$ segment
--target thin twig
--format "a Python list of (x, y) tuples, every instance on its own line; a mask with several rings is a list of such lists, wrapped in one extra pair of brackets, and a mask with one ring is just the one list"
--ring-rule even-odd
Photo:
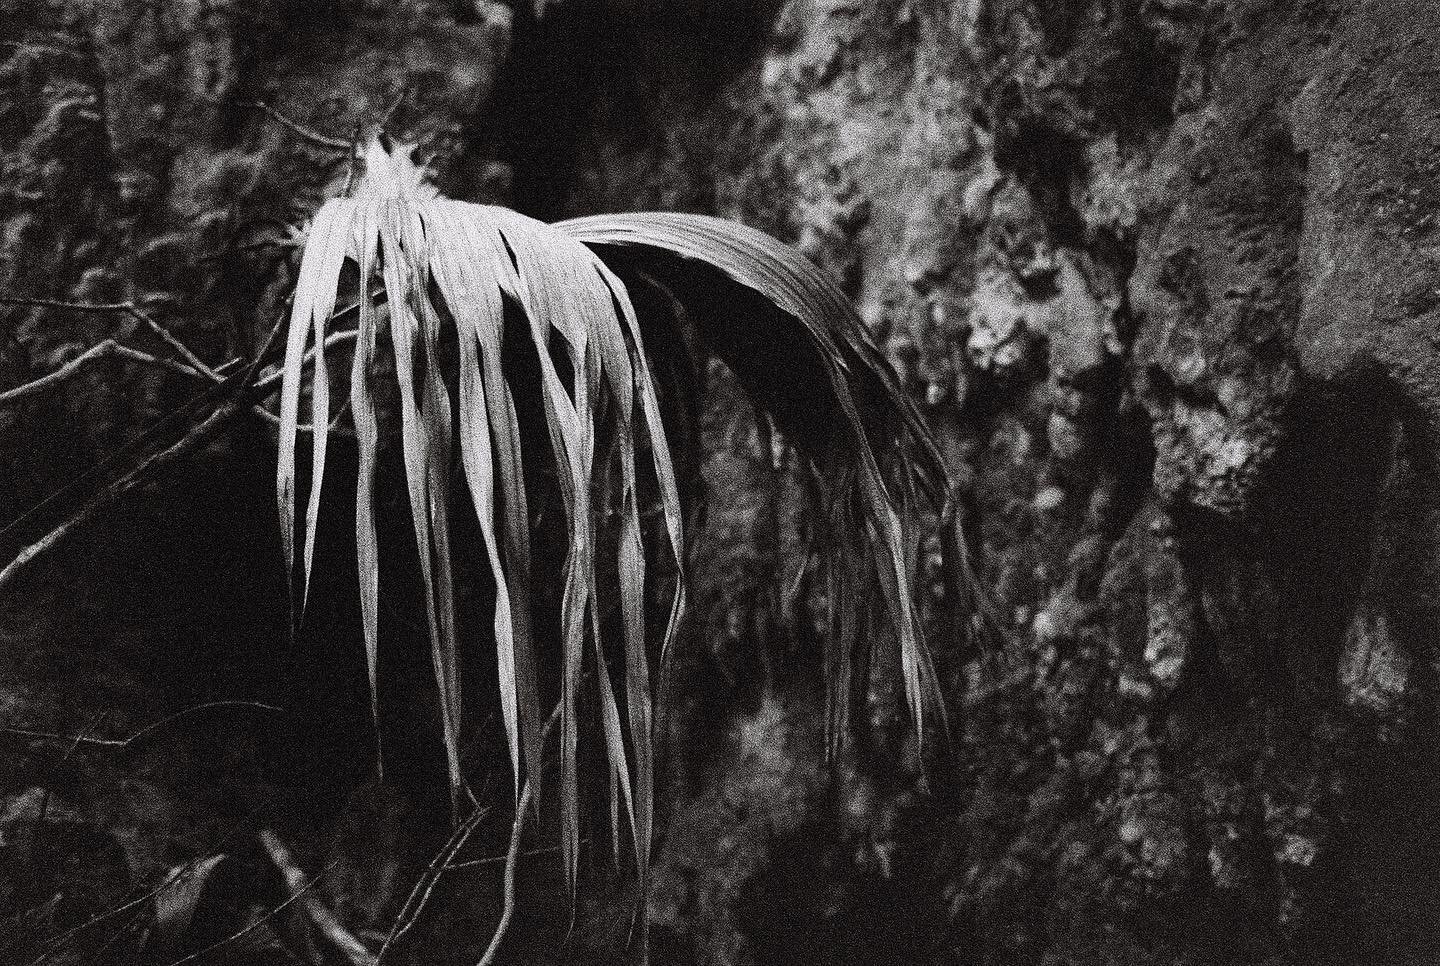
[(207, 955), (217, 949), (242, 938), (259, 927), (302, 898), (327, 874), (332, 870), (340, 859), (336, 859), (329, 863), (326, 868), (295, 889), (287, 899), (237, 932), (178, 960), (166, 964), (166, 966), (182, 966)]
[(136, 350), (109, 338), (89, 348), (57, 369), (28, 383), (0, 392), (0, 406), (5, 406), (54, 386), (94, 364), (110, 357), (118, 357), (165, 368), (182, 375), (195, 376), (195, 372), (189, 367)]
[(130, 302), (101, 303), (73, 301), (39, 297), (26, 297), (0, 296), (0, 304), (24, 307), (37, 307), (60, 308), (78, 311), (95, 312), (125, 313), (134, 304)]
[(239, 391), (210, 416), (189, 431), (177, 442), (147, 459), (134, 469), (106, 487), (77, 512), (39, 540), (23, 549), (0, 573), (0, 590), (4, 589), (30, 563), (45, 552), (52, 549), (101, 511), (141, 483), (151, 472), (164, 468), (197, 450), (243, 407), (248, 396), (243, 381), (237, 380)]
[(293, 294), (285, 300), (283, 309), (277, 316), (276, 321), (267, 334), (266, 340), (256, 354), (252, 363), (253, 369), (258, 372), (259, 368), (264, 364), (266, 358), (278, 342), (280, 333), (284, 325), (286, 317), (293, 302)]
[(181, 341), (153, 317), (132, 303), (127, 303), (127, 314), (143, 323), (195, 369), (214, 381), (219, 381), (219, 375), (197, 356)]
[(357, 122), (353, 130), (350, 148), (345, 181), (340, 193), (339, 198), (349, 198), (356, 181), (357, 170), (359, 166), (359, 153), (358, 149), (360, 133), (360, 126)]
[(382, 116), (378, 124), (378, 128), (383, 131), (387, 129), (394, 116), (402, 105), (408, 92), (406, 86), (402, 84), (397, 93), (395, 99)]
[[(454, 871), (483, 866), (498, 864), (508, 861), (509, 857), (508, 851), (506, 854), (486, 857), (462, 862), (449, 864), (442, 867), (444, 871)], [(548, 846), (523, 851), (520, 857), (530, 857), (553, 853), (560, 850), (560, 846)], [(582, 844), (588, 844), (590, 837), (585, 837), (580, 840)]]
[[(259, 109), (272, 119), (311, 144), (323, 148), (336, 151), (349, 150), (350, 146), (348, 142), (322, 134), (290, 118), (265, 101), (239, 101), (239, 106)], [(210, 94), (181, 87), (173, 82), (165, 85), (185, 96), (204, 101), (211, 104), (224, 107), (232, 106), (232, 101)]]
[[(192, 874), (196, 867), (192, 862), (177, 868), (157, 885), (139, 896), (104, 912), (97, 914), (82, 924), (73, 927), (46, 941), (46, 948), (25, 966), (38, 966), (55, 954), (68, 942), (81, 933), (99, 924), (147, 903), (172, 884)], [(130, 930), (134, 922), (132, 918), (131, 923), (121, 926), (118, 935)], [(9, 951), (15, 943), (2, 947), (0, 951)]]
[(299, 867), (293, 855), (281, 839), (270, 830), (264, 829), (258, 833), (258, 838), (270, 859), (280, 872), (292, 897), (304, 896), (302, 906), (309, 920), (331, 946), (341, 954), (354, 966), (374, 966), (376, 958), (363, 943), (354, 936), (313, 892), (306, 892), (306, 875)]
[(418, 879), (398, 914), (376, 957), (376, 966), (382, 963), (386, 954), (393, 944), (403, 938), (414, 925), (438, 882), (440, 872), (463, 846), (473, 832), (488, 813), (487, 809), (479, 809), (454, 832)]
[(200, 712), (222, 708), (247, 707), (280, 713), (285, 710), (277, 706), (251, 701), (225, 700), (204, 703), (181, 710), (149, 725), (122, 739), (110, 739), (91, 737), (87, 734), (70, 735), (14, 728), (0, 728), (0, 734), (10, 735), (28, 739), (63, 742), (78, 746), (109, 748), (129, 753), (175, 722)]
[[(507, 854), (504, 873), (502, 914), (493, 936), (477, 966), (492, 966), (501, 944), (507, 932), (514, 913), (516, 875), (525, 821), (533, 796), (533, 784), (539, 777), (538, 770), (527, 777), (515, 813), (510, 842)], [(541, 744), (559, 716), (563, 702), (557, 704), (542, 732)]]
[(199, 264), (209, 264), (233, 255), (273, 249), (280, 250), (299, 247), (296, 242), (287, 238), (263, 237), (254, 241), (233, 245), (228, 248), (201, 255), (197, 260)]
[[(354, 341), (358, 335), (357, 330), (348, 329), (330, 333), (326, 338), (323, 350), (328, 351), (339, 345)], [(254, 389), (262, 396), (267, 395), (277, 387), (284, 377), (283, 369), (254, 382)], [(302, 368), (310, 365), (314, 359), (316, 351), (314, 346), (306, 352), (302, 360)]]
[(487, 949), (479, 961), (479, 966), (491, 966), (510, 924), (514, 911), (516, 874), (525, 820), (533, 795), (532, 779), (527, 776), (516, 810), (508, 852), (506, 856), (503, 885), (503, 907), (501, 917)]
[(351, 399), (347, 396), (342, 402), (341, 406), (337, 408), (330, 420), (328, 426), (328, 432), (337, 432), (340, 423), (346, 414), (350, 411), (352, 404)]
[(338, 151), (350, 152), (353, 150), (351, 142), (342, 139), (329, 137), (313, 130), (291, 119), (265, 101), (254, 101), (253, 105), (265, 113), (275, 121), (313, 145)]

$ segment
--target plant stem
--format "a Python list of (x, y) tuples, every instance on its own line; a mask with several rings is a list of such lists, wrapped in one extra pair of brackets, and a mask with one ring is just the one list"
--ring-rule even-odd
[(281, 873), (292, 899), (303, 896), (301, 905), (306, 915), (330, 946), (336, 950), (353, 966), (375, 966), (376, 956), (346, 928), (329, 908), (307, 887), (308, 877), (299, 867), (291, 851), (277, 835), (268, 829), (262, 829), (257, 836), (271, 861)]
[(110, 357), (117, 357), (164, 368), (176, 373), (189, 376), (197, 375), (189, 367), (136, 350), (110, 339), (105, 339), (54, 371), (22, 385), (0, 393), (0, 407), (17, 402), (33, 394), (54, 386), (96, 363)]
[(0, 573), (0, 591), (4, 590), (31, 562), (59, 544), (99, 513), (142, 482), (150, 472), (167, 467), (196, 450), (213, 436), (243, 406), (248, 394), (242, 392), (225, 403), (214, 413), (192, 429), (180, 440), (146, 460), (133, 470), (101, 491), (76, 513), (39, 540), (23, 549)]

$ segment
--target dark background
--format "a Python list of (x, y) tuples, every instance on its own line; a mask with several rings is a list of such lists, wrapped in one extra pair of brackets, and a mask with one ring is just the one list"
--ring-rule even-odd
[[(1430, 964), (1440, 942), (1435, 705), (1437, 319), (1436, 196), (1440, 189), (1440, 11), (1424, 0), (734, 0), (553, 0), (543, 10), (494, 2), (7, 0), (0, 16), (0, 294), (143, 302), (209, 361), (252, 352), (294, 279), (288, 233), (344, 182), (345, 157), (287, 129), (254, 102), (338, 140), (394, 110), (389, 129), (422, 147), (446, 193), (547, 217), (648, 208), (714, 213), (768, 229), (841, 277), (979, 501), (979, 569), (1011, 641), (952, 681), (957, 753), (924, 795), (895, 740), (829, 773), (820, 764), (821, 698), (804, 616), (775, 607), (774, 584), (799, 554), (806, 507), (795, 467), (766, 453), (751, 412), (726, 371), (706, 374), (701, 472), (710, 512), (694, 543), (692, 617), (679, 664), (651, 912), (656, 963)], [(209, 701), (264, 701), (287, 709), (220, 708), (133, 750), (0, 736), (0, 948), (25, 963), (52, 937), (154, 887), (175, 865), (223, 852), (187, 934), (159, 953), (118, 915), (67, 940), (51, 962), (168, 962), (239, 929), (285, 896), (253, 838), (265, 826), (290, 841), (327, 902), (353, 930), (382, 934), (448, 830), (422, 623), (402, 591), (387, 607), (387, 784), (377, 785), (340, 469), (307, 630), (291, 642), (273, 504), (273, 436), (246, 420), (68, 544), (0, 597), (0, 726), (70, 736), (123, 737), (175, 711)], [(116, 362), (0, 414), (0, 524), (123, 450), (192, 396), (195, 386)], [(571, 931), (554, 856), (527, 858), (510, 962), (620, 961), (626, 888), (595, 861)], [(399, 956), (410, 962), (474, 962), (498, 915), (498, 866), (449, 875)], [(133, 322), (118, 316), (0, 308), (0, 388), (33, 379)], [(280, 916), (210, 961), (282, 962), (321, 956)], [(476, 857), (505, 851), (504, 770), (490, 783), (502, 808), (471, 845)], [(7, 558), (63, 513), (0, 532)], [(403, 492), (392, 486), (391, 528), (404, 538)], [(483, 721), (472, 762), (488, 775)]]

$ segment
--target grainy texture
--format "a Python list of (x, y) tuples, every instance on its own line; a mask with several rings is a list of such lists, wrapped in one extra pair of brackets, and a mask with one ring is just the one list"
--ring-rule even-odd
[[(953, 697), (968, 704), (957, 771), (938, 780), (955, 797), (924, 809), (894, 790), (895, 775), (861, 766), (873, 788), (824, 787), (762, 831), (740, 817), (719, 853), (685, 845), (686, 805), (660, 866), (689, 885), (656, 901), (697, 962), (780, 961), (805, 949), (819, 961), (874, 961), (866, 939), (875, 929), (898, 961), (915, 955), (867, 887), (941, 882), (946, 908), (928, 949), (953, 962), (1426, 962), (1435, 955), (1433, 863), (1424, 816), (1431, 793), (1432, 546), (1433, 264), (1433, 11), (1423, 4), (1206, 2), (812, 2), (785, 3), (764, 35), (718, 16), (609, 24), (609, 61), (584, 75), (593, 103), (572, 137), (587, 148), (570, 188), (543, 185), (540, 200), (563, 208), (686, 206), (752, 221), (782, 235), (843, 277), (981, 500), (983, 576), (1013, 634), (1002, 655), (970, 664)], [(768, 667), (761, 676), (792, 682), (735, 721), (771, 744), (732, 754), (691, 800), (710, 803), (714, 789), (769, 783), (743, 801), (782, 801), (815, 753), (795, 736), (813, 731), (808, 689)], [(747, 928), (726, 897), (750, 853), (827, 870), (756, 877), (769, 905)], [(854, 800), (886, 802), (861, 817), (867, 839), (885, 841), (896, 814), (916, 816), (888, 879), (846, 841)], [(728, 51), (729, 77), (689, 56), (696, 45)], [(783, 843), (816, 826), (823, 845), (787, 852)], [(801, 945), (770, 947), (788, 929), (805, 935)], [(909, 899), (915, 925), (929, 926), (924, 903)]]
[[(670, 687), (677, 713), (665, 738), (669, 772), (652, 901), (657, 961), (1125, 964), (1432, 963), (1440, 950), (1435, 741), (1437, 292), (1439, 13), (1423, 0), (801, 0), (714, 5), (674, 0), (551, 3), (543, 20), (501, 4), (74, 3), (0, 5), (0, 285), (7, 293), (149, 301), (212, 363), (246, 349), (290, 282), (278, 241), (344, 179), (344, 157), (309, 143), (246, 102), (265, 100), (296, 121), (343, 140), (407, 92), (393, 123), (437, 152), (444, 186), (457, 198), (509, 201), (540, 218), (646, 207), (735, 217), (786, 238), (843, 279), (979, 501), (980, 570), (1009, 638), (984, 660), (936, 638), (956, 721), (956, 753), (930, 762), (928, 795), (900, 727), (894, 669), (877, 672), (874, 739), (828, 774), (823, 768), (817, 638), (825, 600), (804, 581), (788, 596), (814, 516), (803, 478), (721, 367), (708, 372), (702, 468), (708, 511), (697, 530), (693, 619)], [(171, 771), (81, 770), (54, 814), (87, 830), (88, 899), (56, 921), (82, 919), (167, 866), (210, 850), (216, 780), (187, 773), (180, 757)], [(0, 415), (0, 446), (23, 457), (0, 465), (6, 519), (173, 406), (181, 390), (153, 377), (99, 375), (42, 406)], [(370, 791), (290, 831), (344, 870), (331, 894), (353, 926), (384, 925), (386, 877), (425, 849), (380, 840), (398, 825), (359, 817), (421, 810)], [(110, 641), (79, 633), (120, 734), (185, 700), (143, 668), (161, 645), (205, 647), (181, 620), (135, 649), (145, 616), (133, 607)], [(91, 712), (56, 695), (58, 623), (7, 602), (4, 708), (27, 726), (77, 731)], [(98, 319), (5, 310), (0, 386), (32, 379), (112, 331)], [(177, 563), (134, 556), (144, 532), (119, 527), (120, 548), (96, 555), (97, 590), (63, 626), (120, 621), (125, 596)], [(432, 930), (458, 959), (489, 930), (459, 928), (491, 909), (477, 880), (461, 877)], [(350, 656), (334, 688), (353, 690), (325, 741), (363, 727), (363, 677), (353, 616), (340, 616), (328, 654)], [(573, 956), (610, 956), (622, 941), (605, 900), (583, 906)], [(1, 830), (33, 813), (50, 774), (34, 764), (4, 779)], [(273, 546), (263, 498), (188, 511), (199, 541), (208, 513)], [(261, 441), (212, 454), (219, 467), (270, 458)], [(520, 900), (516, 956), (546, 948)], [(277, 579), (254, 577), (225, 606), (275, 594)], [(0, 896), (17, 911), (41, 900), (50, 880)], [(84, 569), (79, 553), (56, 563), (51, 582)], [(134, 824), (140, 814), (180, 814), (163, 829)]]

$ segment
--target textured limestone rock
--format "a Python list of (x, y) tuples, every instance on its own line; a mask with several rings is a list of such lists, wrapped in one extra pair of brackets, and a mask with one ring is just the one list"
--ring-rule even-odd
[[(1347, 936), (1338, 921), (1395, 922), (1393, 913), (1358, 900), (1378, 874), (1368, 862), (1378, 803), (1354, 790), (1382, 771), (1405, 811), (1424, 799), (1420, 754), (1434, 595), (1430, 412), (1436, 397), (1430, 326), (1437, 274), (1427, 253), (1433, 193), (1430, 8), (1414, 3), (1123, 2), (795, 2), (782, 5), (768, 34), (739, 36), (733, 77), (716, 89), (677, 61), (636, 81), (619, 60), (600, 73), (587, 135), (611, 150), (591, 165), (564, 202), (577, 209), (674, 203), (744, 219), (784, 234), (843, 277), (981, 500), (982, 572), (1012, 639), (1002, 654), (968, 662), (953, 696), (967, 707), (948, 829), (950, 928), (944, 944), (956, 961), (1103, 962), (1355, 961), (1408, 962), (1421, 937), (1369, 925)], [(613, 28), (617, 42), (684, 47), (693, 34), (639, 22)], [(624, 107), (638, 84), (649, 96), (643, 135), (626, 144)]]
[[(804, 482), (721, 369), (709, 372), (702, 466), (709, 507), (696, 550), (696, 615), (674, 687), (691, 695), (674, 725), (668, 823), (656, 865), (657, 946), (676, 962), (875, 961), (1138, 964), (1432, 962), (1440, 904), (1433, 716), (1437, 621), (1436, 357), (1437, 11), (1423, 0), (798, 0), (719, 5), (679, 0), (549, 4), (544, 20), (501, 3), (110, 3), (1, 6), (0, 288), (74, 298), (147, 300), (214, 358), (246, 350), (285, 290), (288, 230), (345, 177), (344, 154), (311, 143), (252, 104), (258, 100), (335, 139), (377, 121), (403, 91), (394, 123), (436, 152), (445, 186), (463, 198), (507, 199), (540, 216), (651, 207), (717, 212), (782, 235), (841, 278), (935, 427), (956, 474), (977, 497), (980, 577), (991, 592), (1003, 647), (978, 656), (938, 630), (934, 640), (955, 711), (954, 755), (930, 757), (927, 794), (916, 781), (922, 754), (896, 729), (893, 670), (876, 669), (872, 741), (832, 777), (819, 768), (815, 676), (824, 595), (774, 593), (802, 570), (810, 508)], [(83, 466), (171, 404), (178, 388), (147, 376), (99, 378), (49, 412), (15, 415), (0, 431), (29, 436), (47, 418), (72, 428), (31, 451), (33, 466)], [(24, 351), (0, 353), (0, 377), (15, 382), (72, 356), (113, 322), (25, 311), (2, 316)], [(14, 474), (17, 510), (55, 481)]]

